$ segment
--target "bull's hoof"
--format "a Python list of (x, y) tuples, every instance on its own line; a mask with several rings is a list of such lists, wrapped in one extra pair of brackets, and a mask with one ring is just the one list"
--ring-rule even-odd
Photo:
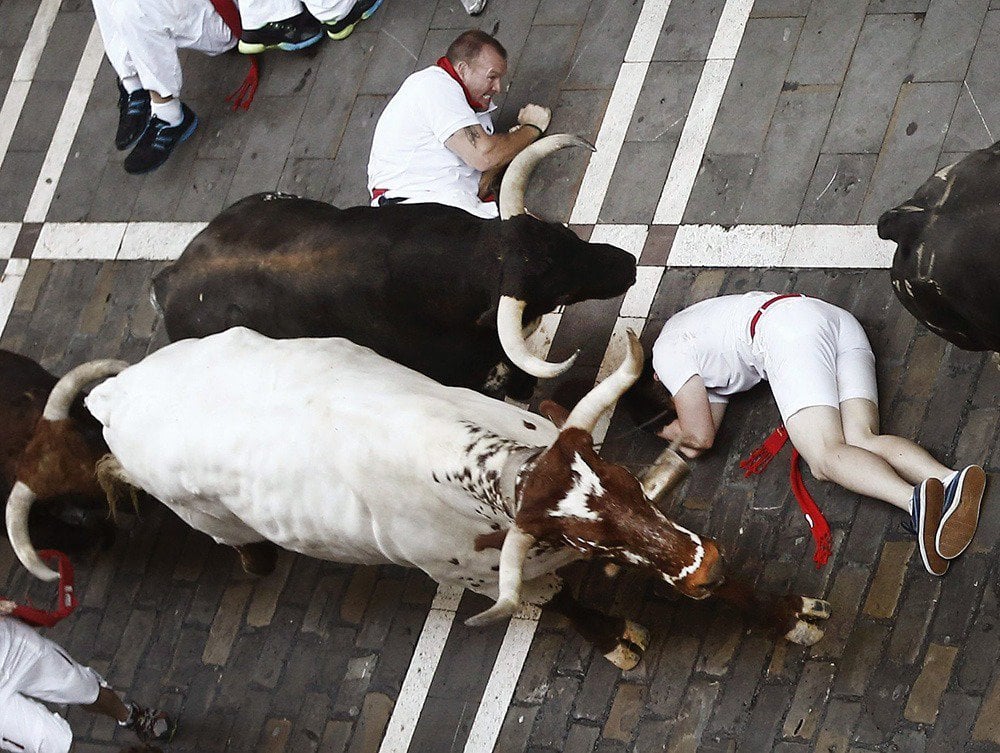
[(270, 541), (260, 541), (234, 547), (239, 554), (242, 567), (246, 573), (262, 577), (269, 575), (275, 570), (278, 551), (278, 547)]
[(638, 664), (649, 643), (649, 633), (647, 629), (640, 625), (631, 621), (625, 621), (624, 633), (618, 638), (618, 643), (614, 649), (603, 656), (624, 671), (634, 669)]
[(793, 628), (785, 634), (785, 638), (791, 642), (799, 645), (810, 646), (818, 642), (824, 636), (824, 631), (809, 620), (824, 620), (830, 617), (831, 611), (830, 604), (824, 600), (802, 597), (801, 606), (795, 613), (798, 619)]

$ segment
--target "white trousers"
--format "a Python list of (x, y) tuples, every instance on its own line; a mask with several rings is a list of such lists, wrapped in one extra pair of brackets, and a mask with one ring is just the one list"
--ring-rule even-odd
[(259, 29), (269, 22), (283, 20), (298, 15), (305, 8), (317, 19), (324, 22), (338, 21), (346, 16), (354, 5), (356, 0), (244, 0), (239, 3), (243, 29)]
[(218, 55), (230, 49), (237, 41), (208, 0), (92, 0), (108, 59), (121, 80), (137, 76), (143, 88), (166, 98), (179, 96), (183, 80), (178, 53), (179, 49), (193, 49), (209, 55)]
[(0, 616), (0, 750), (18, 753), (68, 753), (72, 742), (72, 733), (68, 724), (63, 718), (47, 709), (41, 702), (73, 704), (90, 704), (97, 700), (102, 680), (95, 671), (74, 661), (63, 649), (15, 618)]

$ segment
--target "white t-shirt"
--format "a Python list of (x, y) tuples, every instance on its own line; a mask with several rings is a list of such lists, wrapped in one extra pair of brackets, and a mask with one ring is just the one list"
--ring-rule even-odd
[(407, 203), (436, 202), (455, 206), (485, 218), (498, 217), (498, 210), (494, 202), (481, 202), (478, 198), (479, 183), (482, 173), (466, 164), (459, 156), (446, 147), (444, 142), (462, 128), (478, 124), (489, 134), (494, 133), (491, 112), (497, 107), (491, 102), (487, 112), (477, 113), (468, 105), (462, 86), (437, 65), (410, 74), (389, 102), (376, 124), (368, 167), (368, 190), (386, 189), (385, 197), (407, 197)]
[(712, 403), (727, 403), (729, 396), (748, 390), (767, 377), (759, 350), (753, 347), (749, 332), (750, 321), (762, 304), (777, 294), (769, 292), (752, 292), (741, 295), (729, 295), (705, 300), (680, 311), (667, 320), (653, 347), (652, 360), (655, 373), (671, 394), (675, 394), (692, 376), (701, 375)]

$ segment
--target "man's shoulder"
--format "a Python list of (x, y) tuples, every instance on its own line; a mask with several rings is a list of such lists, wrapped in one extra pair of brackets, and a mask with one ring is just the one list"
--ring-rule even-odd
[(400, 88), (398, 93), (415, 94), (423, 95), (429, 91), (444, 92), (455, 90), (460, 92), (461, 88), (456, 81), (449, 76), (447, 72), (438, 66), (433, 65), (410, 74), (404, 81)]

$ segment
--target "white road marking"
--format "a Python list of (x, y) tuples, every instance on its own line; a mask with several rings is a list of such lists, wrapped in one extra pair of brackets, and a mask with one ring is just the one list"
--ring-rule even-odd
[(654, 216), (654, 224), (680, 224), (704, 156), (705, 151), (753, 4), (753, 0), (729, 0), (723, 9), (710, 50), (663, 189)]
[(6, 259), (10, 257), (13, 251), (21, 227), (21, 223), (3, 222), (0, 225), (0, 259)]
[(671, 0), (645, 0), (612, 92), (595, 144), (596, 152), (591, 157), (569, 221), (575, 224), (595, 224), (604, 201), (652, 56)]
[(96, 21), (91, 29), (90, 35), (77, 69), (65, 103), (24, 217), (24, 222), (44, 222), (74, 140), (102, 60), (104, 56), (103, 44)]
[(643, 320), (647, 317), (664, 272), (663, 266), (647, 266), (637, 266), (636, 275), (636, 282), (627, 292), (623, 300), (620, 311), (621, 316), (637, 318)]
[(115, 259), (128, 223), (93, 222), (91, 223), (47, 223), (42, 226), (36, 245), (32, 253), (32, 258), (43, 259), (69, 259), (78, 260), (91, 259), (102, 260)]
[(35, 16), (17, 64), (9, 87), (0, 110), (0, 168), (4, 162), (8, 148), (21, 113), (36, 70), (62, 0), (42, 0)]
[(443, 652), (463, 591), (459, 588), (440, 585), (417, 642), (412, 659), (386, 728), (386, 732), (378, 753), (403, 753), (407, 751), (438, 663)]
[(0, 336), (2, 334), (14, 305), (17, 293), (28, 265), (28, 259), (9, 259), (6, 263), (6, 268), (0, 276)]

